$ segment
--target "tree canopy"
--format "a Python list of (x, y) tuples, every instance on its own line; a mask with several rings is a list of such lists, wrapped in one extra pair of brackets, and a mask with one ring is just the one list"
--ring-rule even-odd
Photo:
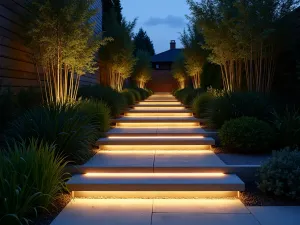
[(147, 52), (152, 56), (156, 53), (155, 52), (153, 44), (146, 32), (141, 28), (140, 28), (138, 33), (134, 36), (135, 52), (135, 56), (139, 50)]

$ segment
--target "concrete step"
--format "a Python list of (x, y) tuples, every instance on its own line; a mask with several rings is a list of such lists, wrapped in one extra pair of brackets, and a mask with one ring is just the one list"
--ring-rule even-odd
[(97, 145), (214, 145), (215, 143), (214, 139), (209, 137), (201, 137), (189, 136), (191, 137), (183, 136), (175, 136), (177, 137), (169, 136), (164, 136), (156, 137), (142, 136), (136, 137), (138, 136), (131, 136), (129, 137), (115, 137), (101, 138), (97, 141)]
[(152, 197), (173, 197), (182, 195), (182, 197), (192, 194), (196, 197), (200, 195), (214, 196), (214, 194), (221, 195), (225, 197), (236, 195), (238, 191), (243, 191), (245, 187), (244, 183), (235, 175), (230, 174), (214, 173), (177, 173), (173, 174), (167, 173), (141, 173), (137, 174), (131, 173), (91, 173), (89, 174), (84, 174), (74, 175), (67, 183), (67, 187), (72, 192), (74, 197), (87, 196), (94, 196), (102, 197), (108, 195), (117, 196), (123, 192), (121, 196), (126, 197), (126, 193), (130, 192), (130, 195), (136, 196), (141, 195), (145, 197), (151, 196)]
[(188, 109), (164, 109), (166, 110), (162, 109), (161, 110), (157, 109), (153, 109), (149, 108), (151, 109), (138, 110), (140, 109), (131, 109), (127, 112), (130, 113), (142, 113), (146, 114), (155, 113), (192, 113), (192, 111)]
[(216, 135), (216, 132), (207, 132), (203, 129), (199, 127), (194, 127), (196, 128), (114, 128), (107, 132), (106, 136), (114, 137), (135, 136), (186, 136), (198, 136), (211, 137)]
[(138, 109), (139, 107), (142, 108), (146, 108), (144, 107), (151, 108), (155, 107), (164, 108), (178, 108), (183, 109), (186, 107), (182, 104), (158, 104), (152, 103), (154, 104), (146, 104), (142, 105), (140, 104), (134, 105), (134, 108)]
[(192, 117), (162, 117), (156, 116), (158, 117), (124, 117), (116, 119), (112, 119), (111, 122), (116, 123), (146, 123), (153, 122), (151, 123), (160, 122), (165, 122), (174, 123), (178, 122), (183, 123), (188, 123), (192, 122), (197, 123), (199, 123), (203, 120), (190, 116)]

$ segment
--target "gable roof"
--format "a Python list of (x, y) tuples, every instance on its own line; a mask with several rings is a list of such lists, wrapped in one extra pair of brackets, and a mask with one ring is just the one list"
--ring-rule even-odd
[(152, 60), (150, 61), (155, 62), (174, 62), (178, 56), (178, 55), (182, 53), (183, 49), (172, 49), (168, 50), (164, 52), (157, 54), (153, 56), (152, 55)]

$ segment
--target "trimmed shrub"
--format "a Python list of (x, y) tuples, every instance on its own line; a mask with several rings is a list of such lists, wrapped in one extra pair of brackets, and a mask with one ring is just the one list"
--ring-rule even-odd
[(291, 147), (295, 147), (300, 145), (300, 115), (298, 110), (289, 110), (287, 107), (285, 111), (282, 115), (274, 111), (272, 123), (275, 129), (276, 133), (276, 146), (285, 147), (289, 146)]
[(228, 151), (243, 153), (261, 153), (270, 150), (271, 145), (273, 140), (273, 131), (269, 124), (263, 121), (261, 121), (253, 117), (242, 117), (234, 119), (226, 121), (222, 127), (219, 132), (219, 136), (222, 144), (226, 149)]
[(124, 90), (123, 90), (122, 94), (123, 94), (126, 100), (128, 106), (134, 105), (136, 101), (135, 96), (133, 92), (129, 91), (126, 89)]
[(91, 122), (96, 126), (100, 133), (98, 134), (100, 135), (106, 132), (110, 129), (110, 110), (108, 106), (104, 103), (100, 101), (92, 100), (81, 100), (83, 101), (79, 101), (78, 106), (79, 111), (88, 117), (91, 118)]
[(111, 111), (111, 116), (116, 117), (120, 115), (125, 107), (126, 107), (126, 100), (124, 96), (120, 93), (116, 91), (109, 87), (105, 87), (100, 85), (95, 85), (91, 86), (84, 86), (80, 88), (79, 87), (78, 96), (84, 99), (88, 99), (92, 98), (96, 100), (102, 101), (107, 104)]
[(259, 177), (258, 188), (262, 191), (266, 193), (275, 195), (279, 196), (283, 196), (294, 199), (300, 199), (300, 153), (298, 149), (292, 150), (288, 148), (278, 151), (274, 151), (271, 158), (267, 161), (260, 167), (258, 175)]
[(184, 102), (186, 98), (189, 93), (193, 92), (194, 89), (190, 87), (189, 87), (182, 89), (178, 90), (175, 92), (175, 96), (179, 101)]
[(97, 140), (99, 132), (96, 125), (91, 123), (92, 118), (89, 117), (79, 112), (78, 107), (72, 106), (54, 106), (48, 107), (40, 107), (26, 112), (12, 123), (6, 134), (8, 140), (12, 140), (14, 139), (19, 140), (21, 139), (28, 140), (33, 137), (37, 139), (42, 140), (49, 144), (54, 143), (57, 147), (56, 149), (59, 154), (63, 154), (69, 161), (73, 161), (76, 163), (81, 163), (90, 158), (93, 153), (91, 146)]
[(149, 93), (144, 89), (136, 87), (137, 88), (133, 88), (136, 90), (140, 93), (142, 100), (143, 100), (149, 97)]
[(15, 142), (0, 154), (0, 191), (1, 195), (0, 200), (0, 224), (28, 224), (31, 222), (31, 218), (36, 217), (39, 212), (44, 211), (57, 197), (61, 193), (66, 189), (65, 182), (69, 175), (63, 172), (66, 164), (61, 156), (55, 154), (55, 146), (44, 143), (31, 138), (27, 143), (23, 141), (20, 143)]
[(202, 117), (202, 118), (207, 116), (207, 112), (209, 104), (213, 99), (214, 97), (209, 93), (204, 93), (195, 97), (192, 104), (192, 110), (195, 114), (195, 116), (199, 118)]
[(197, 88), (199, 89), (193, 89), (191, 92), (187, 93), (187, 94), (183, 100), (183, 103), (186, 105), (191, 106), (193, 102), (193, 101), (197, 95), (200, 95), (206, 92), (201, 88)]
[(271, 115), (272, 107), (268, 98), (264, 95), (258, 93), (244, 92), (237, 92), (233, 93), (225, 94), (215, 98), (212, 102), (209, 107), (209, 111), (208, 111), (210, 118), (210, 125), (217, 128), (221, 127), (225, 121), (243, 116), (255, 117), (261, 120), (269, 120)]
[(141, 96), (140, 92), (134, 89), (127, 89), (128, 91), (133, 93), (135, 97), (136, 102), (137, 101), (141, 101), (142, 100), (142, 96)]

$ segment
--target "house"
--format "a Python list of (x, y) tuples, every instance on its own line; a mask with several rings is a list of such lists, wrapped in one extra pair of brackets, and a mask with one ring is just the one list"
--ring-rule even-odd
[[(29, 12), (25, 4), (27, 0), (1, 0), (0, 3), (0, 86), (5, 87), (10, 87), (12, 90), (17, 91), (23, 88), (30, 87), (39, 87), (39, 79), (34, 65), (31, 59), (32, 51), (23, 45), (22, 34), (21, 30), (22, 26), (21, 15)], [(96, 23), (95, 28), (95, 33), (101, 32), (102, 28), (102, 0), (96, 0), (93, 6), (94, 9), (98, 9), (98, 13), (91, 19)], [(100, 77), (99, 73), (94, 74), (88, 74), (81, 77), (81, 85), (87, 85), (95, 83), (99, 83)]]
[(176, 41), (171, 39), (170, 44), (170, 49), (161, 53), (157, 54), (152, 57), (152, 79), (146, 86), (155, 92), (170, 92), (173, 90), (178, 88), (178, 85), (175, 79), (174, 79), (171, 71), (173, 62), (174, 62), (179, 55), (182, 54), (183, 49), (176, 48)]

